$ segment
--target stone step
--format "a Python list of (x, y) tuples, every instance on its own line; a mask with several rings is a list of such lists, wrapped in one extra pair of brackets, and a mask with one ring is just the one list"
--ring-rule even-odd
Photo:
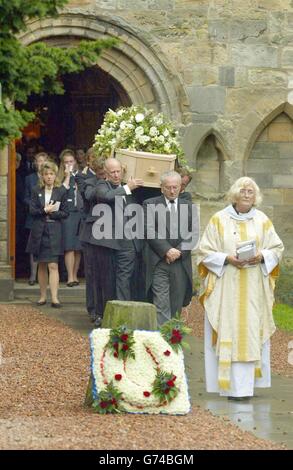
[[(85, 285), (83, 284), (70, 288), (65, 285), (67, 284), (61, 284), (59, 290), (59, 297), (65, 301), (69, 301), (73, 303), (85, 303)], [(29, 299), (33, 298), (34, 299), (38, 297), (40, 292), (38, 283), (33, 286), (23, 283), (14, 283), (14, 297), (16, 300), (23, 299)], [(49, 287), (47, 291), (49, 294)], [(50, 297), (48, 294), (48, 298)]]

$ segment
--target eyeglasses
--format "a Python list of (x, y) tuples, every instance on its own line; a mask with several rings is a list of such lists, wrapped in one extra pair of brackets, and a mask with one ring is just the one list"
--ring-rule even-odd
[(241, 189), (240, 192), (241, 195), (245, 195), (252, 196), (256, 193), (253, 192), (255, 191), (251, 189)]
[(176, 191), (180, 189), (180, 186), (178, 185), (176, 186), (163, 186), (163, 189), (167, 191), (172, 191), (172, 190)]

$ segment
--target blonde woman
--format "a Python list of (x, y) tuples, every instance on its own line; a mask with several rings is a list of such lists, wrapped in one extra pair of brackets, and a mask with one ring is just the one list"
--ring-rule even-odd
[(64, 253), (65, 264), (67, 272), (67, 286), (72, 287), (77, 286), (79, 283), (77, 276), (80, 264), (82, 247), (78, 237), (79, 226), (81, 222), (81, 213), (83, 204), (81, 196), (78, 191), (77, 184), (75, 179), (78, 172), (77, 162), (73, 151), (69, 149), (65, 149), (60, 156), (60, 163), (59, 177), (67, 192), (67, 203), (69, 212), (69, 216), (63, 223)]
[(253, 396), (255, 387), (270, 387), (271, 380), (270, 369), (270, 338), (276, 329), (272, 314), (274, 282), (284, 247), (274, 228), (273, 224), (265, 214), (256, 208), (261, 201), (260, 189), (252, 178), (242, 177), (235, 182), (228, 193), (229, 206), (213, 215), (204, 233), (199, 248), (199, 272), (203, 280), (203, 291), (201, 297), (205, 310), (205, 352), (206, 386), (208, 392), (217, 392), (234, 400), (244, 400)]
[[(40, 177), (40, 170), (42, 166), (49, 158), (47, 152), (38, 152), (34, 157), (34, 166), (36, 171), (30, 174), (25, 177), (25, 183), (24, 202), (28, 210), (25, 223), (25, 228), (31, 231), (32, 223), (32, 217), (29, 212), (29, 208), (30, 204), (32, 191), (33, 187), (37, 185), (39, 181)], [(33, 259), (33, 255), (30, 255), (30, 276), (28, 281), (29, 285), (33, 285), (36, 283), (37, 269), (38, 265)]]
[(49, 283), (51, 294), (51, 306), (54, 308), (60, 308), (60, 303), (58, 297), (59, 278), (58, 265), (58, 257), (63, 254), (63, 246), (61, 221), (67, 217), (69, 213), (67, 205), (65, 188), (60, 186), (60, 183), (57, 177), (58, 172), (58, 168), (56, 164), (52, 162), (45, 162), (40, 170), (40, 180), (39, 184), (33, 188), (30, 206), (30, 213), (33, 218), (31, 231), (26, 251), (34, 255), (34, 260), (39, 263), (38, 272), (38, 280), (40, 287), (40, 298), (37, 304), (42, 305), (46, 304), (47, 298), (48, 270), (49, 272)]

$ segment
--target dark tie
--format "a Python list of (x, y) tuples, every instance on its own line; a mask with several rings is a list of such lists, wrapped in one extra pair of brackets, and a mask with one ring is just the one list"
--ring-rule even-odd
[(171, 239), (175, 239), (178, 238), (178, 225), (177, 214), (175, 206), (175, 202), (174, 200), (170, 200), (170, 235)]

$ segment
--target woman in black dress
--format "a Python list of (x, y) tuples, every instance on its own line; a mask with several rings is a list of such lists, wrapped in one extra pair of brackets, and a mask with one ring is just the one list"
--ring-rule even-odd
[(44, 305), (46, 302), (48, 278), (48, 270), (49, 272), (49, 283), (51, 294), (51, 306), (59, 309), (60, 305), (58, 298), (59, 277), (58, 266), (58, 257), (63, 254), (63, 246), (61, 220), (67, 218), (69, 213), (67, 204), (65, 187), (61, 186), (57, 178), (58, 168), (56, 164), (52, 162), (47, 162), (42, 167), (40, 171), (40, 181), (39, 185), (33, 188), (30, 206), (30, 213), (33, 217), (32, 227), (26, 250), (34, 255), (34, 260), (39, 263), (38, 274), (38, 279), (40, 287), (40, 299), (37, 305)]
[(82, 198), (78, 191), (75, 179), (77, 172), (77, 164), (73, 150), (68, 149), (64, 149), (60, 156), (60, 167), (58, 176), (64, 187), (67, 191), (67, 202), (69, 213), (69, 215), (67, 219), (63, 221), (62, 225), (64, 244), (64, 250), (65, 254), (64, 259), (67, 272), (67, 286), (72, 287), (78, 285), (79, 283), (77, 276), (80, 264), (82, 247), (78, 236), (79, 226), (81, 222)]

